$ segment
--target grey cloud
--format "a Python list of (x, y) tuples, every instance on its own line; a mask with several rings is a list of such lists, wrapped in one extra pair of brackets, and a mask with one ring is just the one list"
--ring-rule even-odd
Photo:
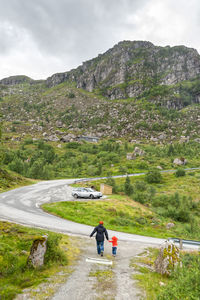
[(41, 50), (52, 55), (65, 55), (65, 53), (73, 53), (73, 55), (78, 57), (86, 52), (90, 55), (94, 50), (99, 49), (111, 46), (111, 40), (113, 40), (113, 36), (117, 36), (117, 30), (122, 29), (127, 13), (135, 11), (147, 2), (147, 0), (60, 0), (36, 0), (32, 1), (22, 0), (10, 0), (8, 1), (0, 0), (0, 4), (5, 8), (0, 13), (0, 19), (9, 22), (14, 26), (26, 30)]
[[(0, 0), (0, 61), (7, 61), (4, 64), (4, 75), (8, 70), (14, 69), (14, 63), (7, 67), (10, 57), (16, 64), (17, 70), (20, 70), (22, 64), (23, 66), (22, 72), (27, 66), (27, 61), (29, 62), (28, 67), (27, 74), (34, 70), (34, 77), (38, 70), (39, 77), (52, 75), (52, 72), (57, 72), (66, 71), (81, 64), (81, 62), (94, 57), (100, 53), (102, 53), (121, 40), (127, 39), (132, 40), (140, 39), (147, 40), (159, 45), (174, 45), (181, 42), (181, 43), (194, 48), (200, 48), (198, 36), (200, 4), (199, 6), (199, 0), (176, 0), (167, 0), (163, 1), (157, 0), (32, 0)], [(31, 59), (33, 65), (31, 70)]]

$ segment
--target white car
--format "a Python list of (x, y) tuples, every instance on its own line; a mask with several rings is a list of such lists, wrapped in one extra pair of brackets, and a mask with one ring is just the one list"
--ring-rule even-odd
[(79, 187), (81, 188), (77, 188), (72, 191), (72, 196), (75, 198), (88, 198), (92, 199), (97, 198), (101, 198), (103, 196), (101, 192), (96, 191), (91, 188), (85, 188)]

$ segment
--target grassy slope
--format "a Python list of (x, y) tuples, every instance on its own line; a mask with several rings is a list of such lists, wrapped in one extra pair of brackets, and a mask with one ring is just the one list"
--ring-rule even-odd
[(32, 184), (36, 183), (36, 180), (32, 179), (32, 180), (25, 178), (22, 176), (16, 173), (10, 171), (4, 168), (0, 168), (0, 192), (4, 192), (11, 189), (17, 188), (23, 186)]
[[(59, 271), (68, 272), (66, 267), (71, 265), (76, 256), (77, 250), (72, 243), (68, 236), (48, 232), (41, 230), (28, 228), (5, 222), (0, 222), (0, 266), (1, 264), (0, 273), (0, 298), (7, 300), (13, 299), (15, 295), (22, 292), (23, 289), (29, 287), (35, 287), (39, 284), (46, 281), (50, 276), (54, 275)], [(33, 241), (37, 237), (48, 233), (48, 237), (51, 247), (47, 249), (47, 254), (45, 257), (45, 266), (39, 269), (33, 269), (26, 266), (27, 259), (30, 253), (30, 249)]]
[[(142, 140), (149, 139), (153, 136), (158, 136), (163, 132), (167, 135), (166, 140), (170, 139), (174, 136), (173, 140), (177, 140), (182, 135), (191, 135), (198, 138), (198, 121), (199, 105), (190, 105), (186, 108), (180, 111), (170, 110), (155, 105), (149, 102), (144, 98), (137, 100), (130, 98), (122, 100), (109, 100), (94, 94), (74, 87), (70, 82), (65, 82), (52, 88), (48, 89), (42, 85), (30, 85), (26, 84), (13, 87), (13, 94), (8, 94), (2, 97), (1, 105), (4, 112), (5, 116), (9, 115), (9, 119), (4, 119), (6, 123), (8, 138), (10, 139), (14, 136), (22, 136), (24, 134), (42, 138), (42, 133), (52, 131), (50, 128), (61, 129), (56, 127), (56, 121), (61, 120), (64, 125), (61, 130), (67, 133), (72, 132), (76, 134), (87, 134), (88, 130), (94, 134), (101, 132), (104, 137), (113, 136), (116, 138), (122, 137), (135, 138)], [(36, 127), (32, 128), (33, 124), (43, 126), (42, 131), (38, 131)], [(69, 96), (73, 94), (73, 99)], [(105, 125), (108, 127), (105, 131)]]

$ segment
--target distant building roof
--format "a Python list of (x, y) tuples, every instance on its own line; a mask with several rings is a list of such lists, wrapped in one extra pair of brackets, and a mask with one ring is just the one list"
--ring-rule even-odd
[(89, 136), (80, 136), (79, 135), (78, 140), (83, 140), (91, 142), (98, 142), (99, 141), (99, 137)]

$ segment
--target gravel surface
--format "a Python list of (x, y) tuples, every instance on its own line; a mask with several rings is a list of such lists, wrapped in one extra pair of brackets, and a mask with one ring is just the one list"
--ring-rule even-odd
[[(114, 259), (111, 255), (111, 244), (105, 241), (105, 250), (103, 259), (108, 259), (114, 262), (112, 266), (103, 265), (95, 263), (86, 262), (86, 257), (99, 258), (96, 252), (96, 243), (95, 239), (90, 239), (86, 238), (81, 243), (83, 248), (80, 260), (71, 276), (66, 283), (62, 285), (51, 300), (88, 300), (105, 299), (112, 300), (110, 299), (121, 300), (137, 300), (145, 296), (138, 287), (133, 278), (134, 270), (130, 265), (130, 260), (144, 250), (148, 246), (143, 243), (132, 243), (125, 241), (121, 241), (118, 246), (117, 256)], [(110, 270), (113, 272), (113, 279), (108, 281), (105, 275), (103, 282), (99, 282), (96, 277), (90, 275), (99, 272), (103, 272)]]

